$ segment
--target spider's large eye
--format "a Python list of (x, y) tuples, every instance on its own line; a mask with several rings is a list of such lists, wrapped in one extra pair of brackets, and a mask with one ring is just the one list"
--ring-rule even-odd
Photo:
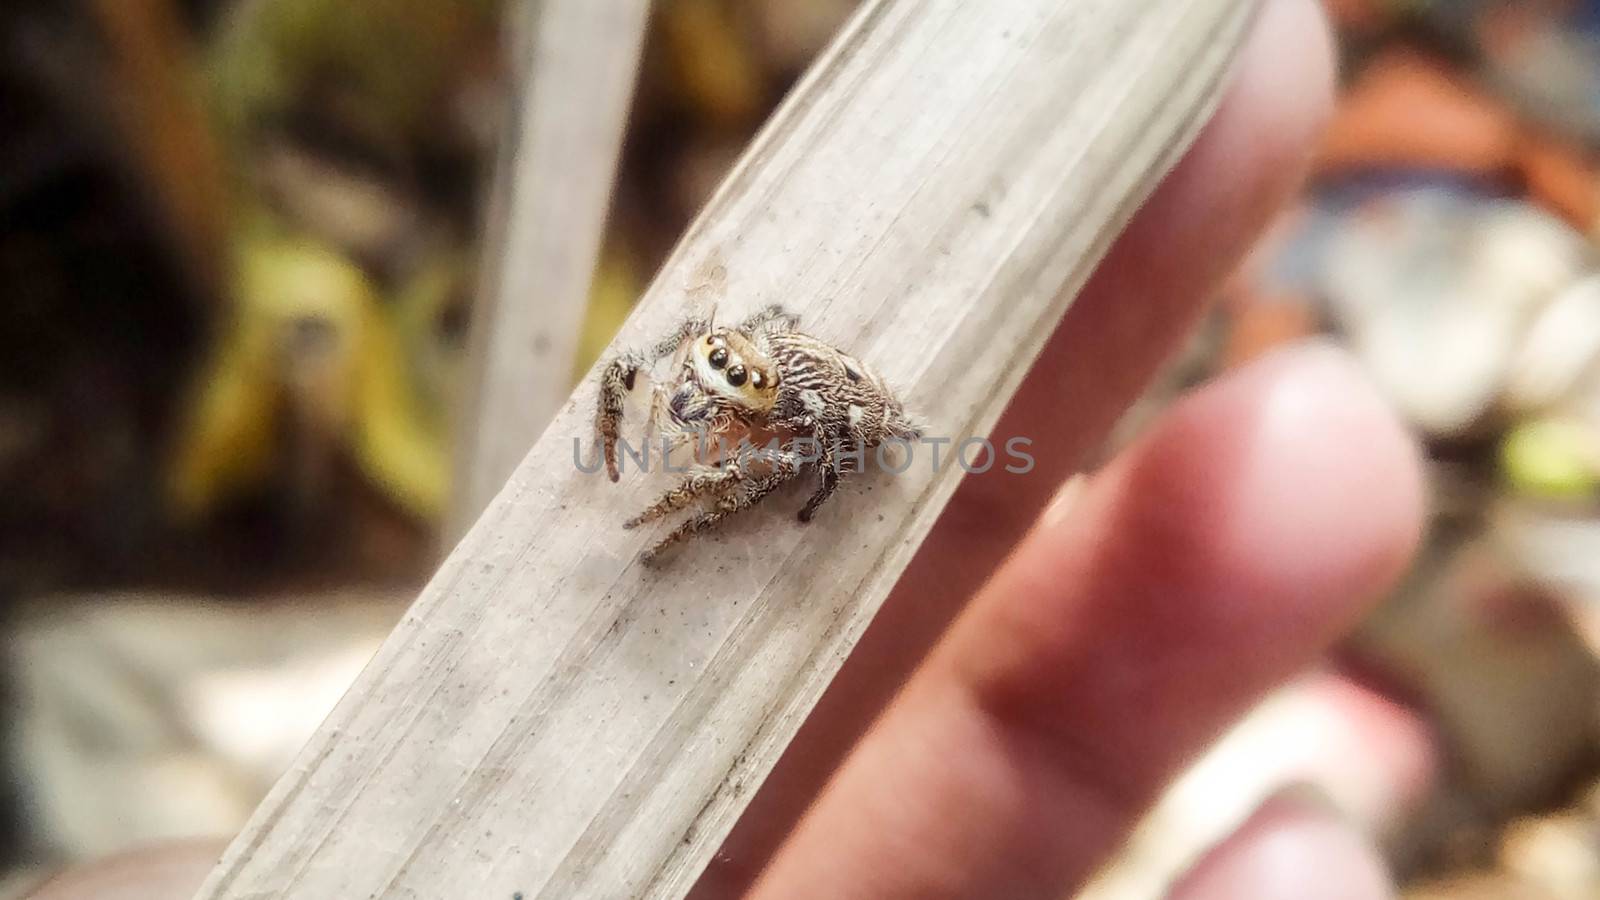
[(726, 377), (729, 384), (735, 387), (740, 387), (746, 382), (747, 376), (745, 368), (740, 365), (735, 365), (727, 370)]
[(765, 379), (763, 374), (759, 369), (751, 373), (750, 380), (753, 387), (758, 390), (763, 388), (765, 384)]
[(718, 347), (709, 354), (708, 360), (711, 366), (715, 369), (720, 369), (727, 364), (729, 355), (728, 350), (722, 347)]

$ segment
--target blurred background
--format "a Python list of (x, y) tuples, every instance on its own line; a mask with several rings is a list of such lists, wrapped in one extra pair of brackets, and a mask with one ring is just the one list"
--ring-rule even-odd
[[(15, 896), (55, 868), (165, 838), (233, 834), (373, 651), (441, 557), (473, 300), (481, 283), (497, 156), (516, 93), (510, 0), (9, 0), (0, 11), (0, 608), (0, 897)], [(1223, 293), (1206, 327), (1111, 439), (1109, 453), (1182, 389), (1291, 340), (1326, 332), (1350, 347), (1424, 440), (1436, 502), (1429, 540), (1409, 579), (1339, 654), (1340, 679), (1314, 675), (1276, 695), (1187, 776), (1092, 894), (1154, 898), (1177, 849), (1218, 838), (1217, 810), (1251, 805), (1289, 780), (1310, 783), (1349, 810), (1383, 842), (1411, 898), (1600, 898), (1600, 169), (1600, 1), (1326, 0), (1341, 37), (1342, 97), (1307, 190)], [(650, 21), (612, 206), (566, 389), (603, 348), (654, 270), (751, 136), (853, 7), (852, 0), (659, 0)], [(1352, 708), (1411, 722), (1427, 747), (1401, 777), (1341, 717)]]

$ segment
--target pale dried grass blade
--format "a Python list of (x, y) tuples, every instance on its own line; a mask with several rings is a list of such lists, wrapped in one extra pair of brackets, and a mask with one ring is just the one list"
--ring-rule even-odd
[(446, 530), (453, 540), (484, 510), (567, 397), (634, 87), (649, 8), (649, 0), (527, 0), (518, 4), (519, 93), (497, 171), (490, 212), (491, 225), (470, 337), (468, 398), (456, 427), (459, 435), (452, 504)]
[[(860, 475), (805, 528), (792, 519), (801, 497), (781, 497), (678, 553), (666, 569), (643, 568), (637, 556), (661, 531), (623, 531), (618, 524), (654, 498), (668, 478), (631, 474), (619, 485), (575, 471), (574, 439), (590, 434), (595, 373), (591, 373), (223, 859), (201, 897), (682, 897), (887, 594), (963, 475), (955, 466), (934, 472), (925, 455), (902, 476)], [(673, 255), (618, 340), (637, 346), (714, 301), (729, 320), (770, 302), (790, 303), (812, 329), (878, 367), (938, 437), (985, 435), (1106, 247), (1200, 127), (1255, 5), (1247, 0), (869, 0), (786, 103)]]

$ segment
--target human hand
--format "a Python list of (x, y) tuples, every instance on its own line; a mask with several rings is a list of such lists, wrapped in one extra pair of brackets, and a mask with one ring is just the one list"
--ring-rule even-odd
[[(1192, 327), (1204, 304), (1300, 182), (1314, 137), (1330, 107), (1332, 55), (1327, 28), (1313, 0), (1271, 0), (1263, 9), (1222, 105), (1195, 147), (1144, 207), (1069, 313), (994, 433), (1030, 436), (1038, 466), (1029, 477), (973, 477), (964, 484), (852, 657), (757, 796), (696, 891), (697, 898), (774, 897), (875, 898), (1064, 897), (1106, 859), (1171, 776), (1256, 700), (1327, 649), (1400, 574), (1417, 542), (1423, 503), (1415, 446), (1341, 353), (1322, 345), (1289, 349), (1179, 401), (1144, 438), (1068, 497), (1045, 506)], [(1179, 887), (1187, 897), (1382, 897), (1390, 890), (1375, 856), (1356, 836), (1288, 803), (1271, 804)]]

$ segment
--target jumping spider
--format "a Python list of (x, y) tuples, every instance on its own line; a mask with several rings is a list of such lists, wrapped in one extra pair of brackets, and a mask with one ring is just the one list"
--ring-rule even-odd
[(888, 440), (915, 440), (921, 433), (882, 378), (853, 357), (816, 338), (796, 330), (799, 318), (774, 304), (733, 327), (714, 327), (704, 320), (690, 319), (651, 347), (648, 354), (628, 352), (608, 363), (601, 376), (596, 429), (609, 476), (614, 483), (619, 477), (617, 446), (624, 402), (640, 371), (667, 356), (681, 356), (671, 383), (653, 385), (649, 424), (681, 440), (694, 434), (724, 440), (759, 434), (776, 436), (777, 444), (765, 444), (761, 454), (726, 454), (714, 465), (700, 465), (650, 507), (624, 524), (629, 529), (685, 508), (704, 496), (716, 502), (682, 523), (644, 555), (650, 563), (666, 548), (709, 528), (730, 515), (757, 504), (812, 464), (818, 476), (819, 486), (797, 515), (806, 523), (833, 492), (852, 459), (859, 465), (866, 454)]

